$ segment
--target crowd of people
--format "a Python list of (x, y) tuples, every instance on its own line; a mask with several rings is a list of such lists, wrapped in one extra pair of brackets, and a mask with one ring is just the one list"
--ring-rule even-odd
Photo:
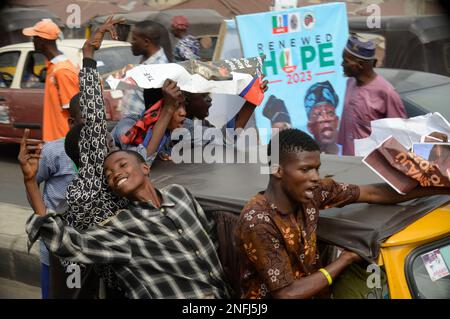
[[(213, 127), (207, 120), (212, 101), (208, 93), (191, 93), (182, 91), (174, 80), (167, 79), (161, 89), (131, 90), (126, 93), (124, 115), (112, 132), (108, 133), (101, 82), (93, 52), (100, 48), (105, 32), (117, 39), (115, 26), (122, 21), (111, 17), (84, 43), (82, 68), (79, 73), (57, 48), (56, 40), (60, 31), (53, 22), (46, 20), (24, 30), (24, 34), (32, 36), (36, 49), (42, 51), (49, 61), (44, 106), (43, 141), (30, 140), (26, 129), (20, 148), (19, 159), (29, 200), (34, 212), (26, 226), (30, 244), (41, 239), (42, 285), (42, 298), (98, 298), (100, 278), (105, 298), (229, 298), (232, 293), (218, 254), (214, 223), (187, 188), (180, 185), (170, 185), (160, 189), (154, 186), (149, 175), (154, 160), (170, 160), (170, 149), (176, 142), (186, 142), (194, 146), (207, 144), (212, 141), (171, 141), (171, 131), (181, 127), (191, 130)], [(266, 190), (251, 198), (240, 214), (235, 235), (236, 249), (241, 265), (242, 298), (299, 298), (330, 297), (329, 287), (345, 268), (362, 260), (356, 253), (345, 251), (329, 265), (321, 264), (317, 247), (317, 221), (321, 209), (361, 202), (387, 204), (396, 203), (419, 197), (449, 192), (442, 188), (417, 188), (404, 197), (385, 184), (359, 186), (339, 183), (331, 179), (319, 179), (320, 152), (352, 154), (351, 140), (370, 135), (370, 120), (386, 116), (405, 117), (405, 112), (398, 95), (388, 83), (373, 71), (374, 47), (351, 36), (344, 53), (344, 72), (349, 78), (339, 138), (335, 132), (339, 119), (334, 112), (339, 100), (330, 82), (317, 83), (309, 89), (304, 100), (308, 116), (308, 129), (316, 140), (306, 133), (290, 127), (290, 119), (281, 100), (274, 97), (264, 113), (284, 129), (279, 132), (279, 163), (274, 165)], [(132, 34), (132, 53), (142, 57), (142, 64), (157, 64), (198, 58), (198, 43), (188, 32), (189, 23), (184, 16), (173, 18), (172, 32), (180, 40), (174, 52), (168, 51), (166, 30), (160, 25), (149, 21), (136, 24)], [(245, 101), (240, 110), (223, 128), (243, 129), (257, 106)], [(66, 284), (66, 269), (74, 265), (81, 267), (82, 287), (69, 289)], [(262, 81), (261, 90), (267, 90), (267, 81)], [(41, 196), (39, 183), (46, 183)]]

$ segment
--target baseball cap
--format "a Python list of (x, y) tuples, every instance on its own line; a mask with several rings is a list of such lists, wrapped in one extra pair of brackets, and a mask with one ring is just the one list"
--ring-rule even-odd
[(58, 39), (61, 33), (61, 31), (59, 27), (50, 19), (43, 19), (37, 23), (32, 27), (26, 28), (22, 30), (22, 33), (27, 36), (37, 36), (46, 39), (50, 40), (54, 40)]

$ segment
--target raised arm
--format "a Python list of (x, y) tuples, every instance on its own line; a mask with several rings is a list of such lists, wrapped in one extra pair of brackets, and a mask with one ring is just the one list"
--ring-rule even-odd
[(28, 235), (30, 248), (39, 237), (43, 240), (50, 251), (59, 257), (69, 261), (87, 264), (98, 264), (127, 263), (131, 258), (131, 248), (129, 244), (129, 239), (126, 235), (111, 228), (98, 226), (87, 231), (80, 232), (69, 226), (65, 225), (61, 215), (50, 213), (42, 217), (36, 215), (32, 215), (27, 222), (26, 231)]
[[(239, 128), (244, 129), (247, 123), (252, 115), (254, 111), (257, 106), (253, 104), (248, 101), (247, 100), (237, 114), (235, 119), (235, 129)], [(268, 88), (268, 82), (269, 81), (265, 80), (261, 83), (260, 87), (263, 92), (266, 92)]]
[(42, 141), (28, 140), (29, 134), (29, 129), (25, 129), (23, 137), (21, 141), (18, 158), (23, 175), (27, 196), (31, 206), (36, 214), (43, 216), (46, 214), (46, 209), (36, 178), (39, 167), (39, 161), (42, 148)]
[(151, 157), (155, 153), (159, 151), (159, 146), (164, 135), (166, 131), (170, 121), (172, 119), (173, 115), (180, 105), (183, 99), (182, 93), (176, 82), (167, 78), (163, 85), (162, 91), (163, 93), (163, 104), (159, 118), (156, 122), (154, 126), (151, 131), (152, 135), (150, 140), (146, 147), (147, 153), (147, 157)]
[(64, 217), (67, 222), (78, 229), (83, 229), (99, 220), (113, 215), (119, 209), (125, 206), (127, 200), (117, 198), (109, 192), (104, 192), (107, 188), (103, 173), (103, 163), (108, 151), (106, 115), (104, 105), (100, 76), (96, 68), (96, 61), (92, 59), (95, 50), (100, 47), (105, 32), (112, 32), (112, 38), (117, 37), (114, 32), (114, 25), (123, 21), (110, 19), (94, 33), (92, 38), (86, 41), (83, 47), (83, 67), (79, 74), (80, 80), (80, 107), (85, 123), (81, 131), (79, 140), (80, 166), (76, 176), (68, 186), (66, 196), (69, 208)]
[(440, 187), (418, 187), (414, 189), (407, 194), (406, 195), (402, 195), (396, 192), (393, 188), (386, 184), (380, 183), (381, 184), (360, 185), (360, 195), (357, 201), (358, 202), (370, 203), (375, 204), (394, 204), (406, 201), (417, 198), (429, 196), (442, 194), (443, 195), (450, 195), (450, 188)]
[(80, 134), (79, 148), (80, 158), (78, 170), (78, 174), (68, 187), (67, 192), (67, 198), (69, 206), (80, 205), (81, 201), (85, 203), (96, 199), (102, 188), (103, 170), (103, 165), (104, 159), (108, 151), (106, 138), (107, 130), (106, 116), (99, 72), (96, 69), (96, 61), (93, 59), (94, 51), (100, 47), (105, 33), (110, 32), (113, 39), (117, 37), (115, 32), (114, 25), (124, 20), (112, 20), (111, 16), (94, 34), (91, 38), (87, 40), (83, 46), (83, 67), (79, 74), (80, 96), (80, 107), (83, 119), (85, 119), (85, 124)]

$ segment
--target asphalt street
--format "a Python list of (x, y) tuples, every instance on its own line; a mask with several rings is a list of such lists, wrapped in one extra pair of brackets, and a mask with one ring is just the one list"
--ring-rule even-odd
[[(27, 201), (20, 168), (17, 159), (19, 149), (19, 145), (9, 144), (0, 144), (0, 241), (1, 239), (0, 248), (1, 255), (0, 266), (2, 276), (0, 276), (0, 299), (9, 298), (19, 299), (40, 298), (40, 289), (35, 285), (31, 285), (21, 282), (12, 280), (7, 277), (14, 275), (20, 272), (23, 265), (19, 262), (18, 256), (30, 256), (27, 252), (26, 245), (25, 222), (31, 213), (31, 209)], [(39, 273), (39, 263), (36, 270), (33, 265), (33, 274)], [(39, 276), (33, 275), (34, 281), (39, 280)], [(34, 248), (36, 254), (37, 245)]]
[[(14, 144), (0, 144), (0, 203), (6, 203), (20, 206), (29, 207), (26, 197), (20, 167), (17, 160), (17, 156), (19, 151), (19, 146)], [(0, 209), (0, 215), (2, 212)], [(1, 224), (1, 217), (0, 222)]]

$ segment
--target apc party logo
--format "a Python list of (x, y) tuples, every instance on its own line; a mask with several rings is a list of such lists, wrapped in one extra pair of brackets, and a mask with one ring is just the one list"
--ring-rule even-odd
[(301, 30), (301, 26), (300, 13), (290, 13), (288, 14), (281, 14), (272, 16), (272, 33), (275, 34), (282, 34), (287, 33), (298, 32)]
[(293, 54), (291, 48), (286, 48), (281, 51), (281, 52), (279, 60), (280, 65), (283, 71), (287, 73), (291, 73), (295, 71), (297, 67), (298, 61), (297, 57)]

